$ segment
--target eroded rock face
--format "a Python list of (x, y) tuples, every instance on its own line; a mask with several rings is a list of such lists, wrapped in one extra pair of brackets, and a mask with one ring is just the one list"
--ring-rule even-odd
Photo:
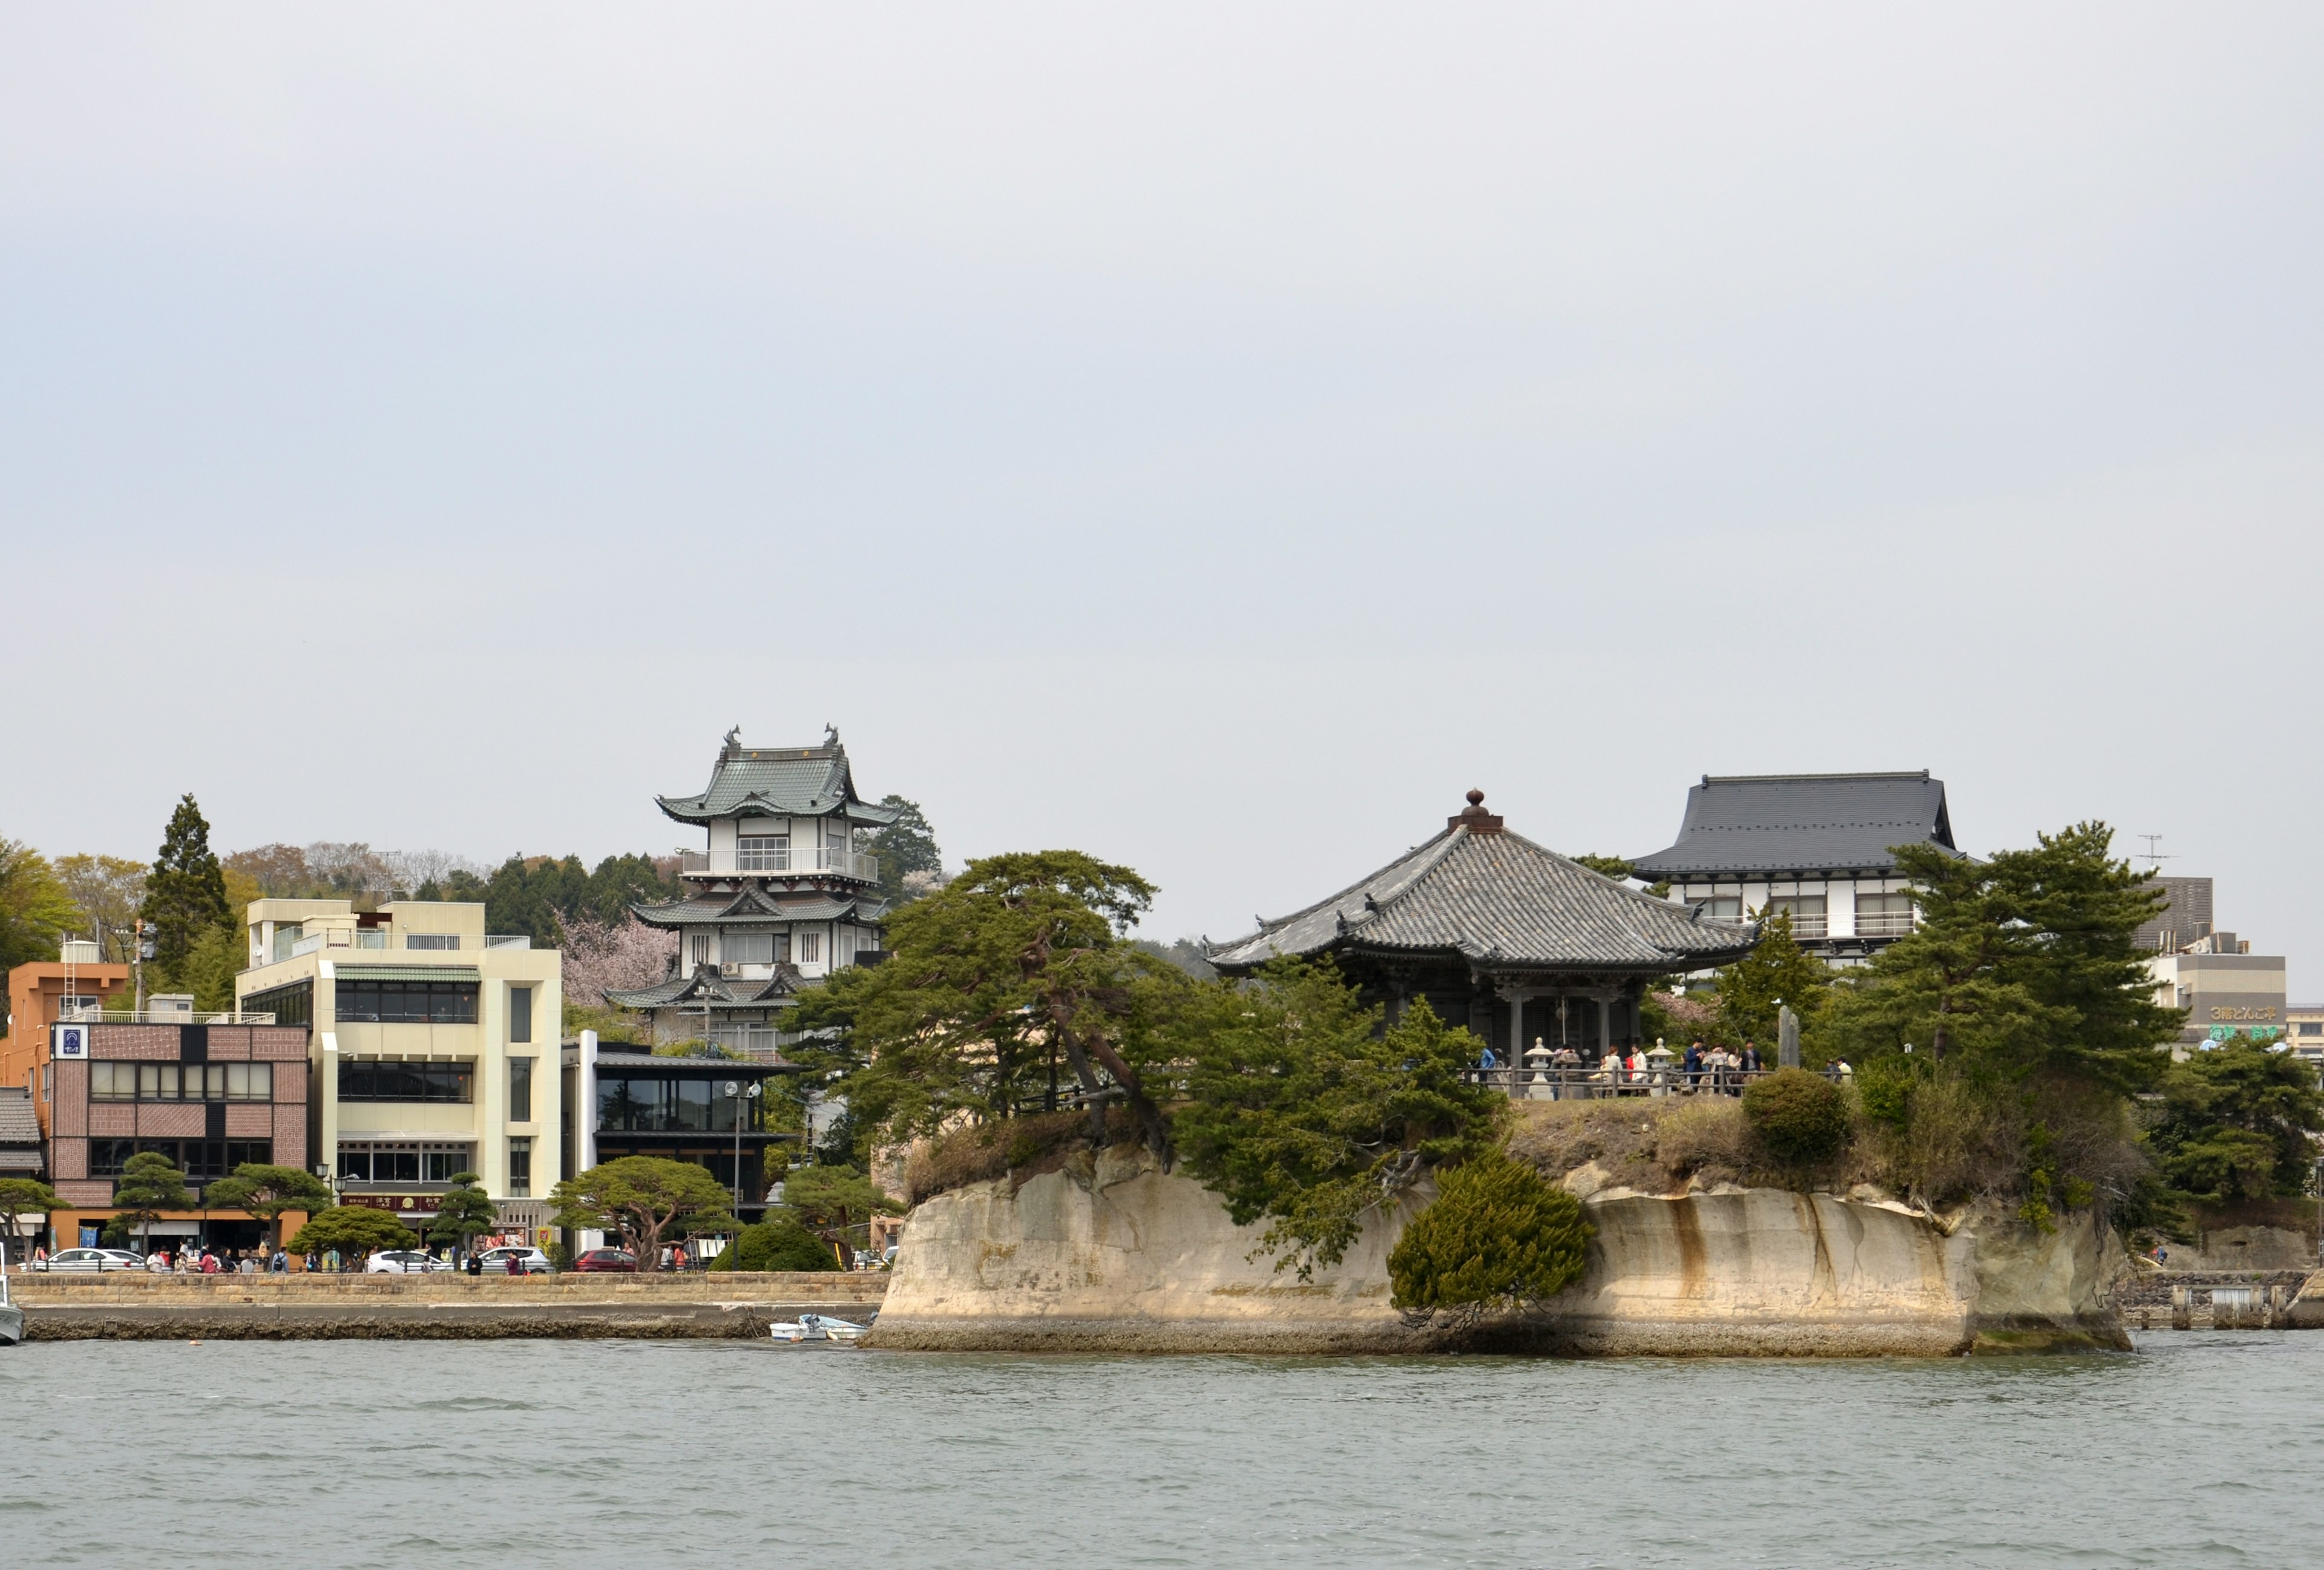
[(1585, 1279), (1535, 1314), (1463, 1326), (1409, 1324), (1391, 1305), (1386, 1257), (1403, 1224), (1430, 1196), (1418, 1192), (1370, 1223), (1343, 1261), (1303, 1283), (1260, 1251), (1261, 1226), (1235, 1227), (1216, 1198), (1187, 1178), (1161, 1173), (1142, 1152), (1115, 1150), (1015, 1187), (1009, 1178), (979, 1184), (927, 1201), (912, 1215), (872, 1341), (898, 1348), (1010, 1350), (1384, 1352), (1517, 1350), (1588, 1355), (1948, 1355), (1970, 1351), (2129, 1344), (2098, 1294), (2107, 1264), (2096, 1227), (2079, 1216), (2043, 1234), (1996, 1210), (1937, 1219), (1868, 1193), (1847, 1197), (1732, 1187), (1674, 1196), (1639, 1195), (1583, 1172), (1573, 1175), (1598, 1233)]

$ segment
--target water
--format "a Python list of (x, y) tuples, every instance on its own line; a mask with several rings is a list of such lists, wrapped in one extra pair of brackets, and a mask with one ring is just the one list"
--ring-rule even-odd
[(49, 1344), (0, 1353), (0, 1564), (12, 1565), (823, 1566), (1154, 1565), (2182, 1566), (2308, 1564), (2324, 1527), (2324, 1334), (2159, 1334), (2141, 1338), (2141, 1354), (2070, 1360), (1828, 1362), (929, 1356), (724, 1343)]

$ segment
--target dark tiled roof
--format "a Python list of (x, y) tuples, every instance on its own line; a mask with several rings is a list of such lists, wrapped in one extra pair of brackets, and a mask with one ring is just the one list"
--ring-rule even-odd
[(1926, 841), (1955, 853), (1943, 785), (1924, 771), (1904, 773), (1712, 777), (1690, 789), (1678, 843), (1632, 863), (1639, 877), (1652, 880), (1674, 876), (1894, 870), (1893, 845)]
[(1336, 948), (1359, 955), (1457, 955), (1480, 968), (1671, 971), (1723, 965), (1747, 951), (1757, 938), (1753, 925), (1692, 919), (1687, 910), (1609, 880), (1513, 833), (1478, 833), (1456, 824), (1400, 860), (1323, 901), (1279, 920), (1266, 921), (1259, 933), (1211, 953), (1211, 962), (1223, 969), (1247, 968), (1281, 954), (1312, 955)]
[(0, 1089), (0, 1145), (38, 1145), (42, 1139), (36, 1111), (29, 1091), (18, 1087)]
[(709, 784), (695, 797), (657, 797), (658, 805), (673, 819), (694, 825), (737, 816), (755, 817), (826, 816), (842, 811), (853, 821), (882, 827), (895, 820), (893, 810), (862, 801), (855, 792), (845, 751), (834, 735), (822, 746), (787, 748), (745, 748), (731, 739), (718, 755)]
[(793, 966), (778, 963), (771, 977), (761, 979), (724, 978), (713, 968), (703, 966), (688, 975), (675, 977), (648, 987), (626, 991), (608, 990), (605, 995), (609, 1002), (622, 1008), (648, 1009), (674, 1007), (760, 1008), (779, 1004), (796, 991), (804, 978)]
[(640, 904), (631, 907), (641, 920), (658, 928), (711, 925), (764, 926), (773, 922), (817, 921), (845, 919), (867, 923), (879, 921), (886, 912), (885, 901), (875, 896), (835, 897), (816, 892), (788, 899), (752, 885), (733, 894), (707, 894), (660, 904)]
[(0, 1147), (0, 1173), (26, 1173), (37, 1175), (45, 1170), (45, 1165), (42, 1151), (39, 1146), (11, 1145)]

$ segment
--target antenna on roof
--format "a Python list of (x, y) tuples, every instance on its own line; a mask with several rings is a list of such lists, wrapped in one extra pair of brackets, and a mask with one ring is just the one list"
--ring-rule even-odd
[(2142, 854), (2153, 864), (2149, 872), (2159, 872), (2160, 861), (2166, 859), (2176, 859), (2174, 854), (2158, 852), (2153, 848), (2164, 836), (2158, 834), (2141, 834), (2136, 836), (2148, 842), (2148, 850)]

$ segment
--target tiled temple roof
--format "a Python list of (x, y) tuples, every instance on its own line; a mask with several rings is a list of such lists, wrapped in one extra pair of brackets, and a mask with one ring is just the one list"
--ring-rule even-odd
[(771, 977), (761, 979), (725, 978), (711, 966), (697, 967), (692, 974), (670, 978), (648, 987), (625, 991), (607, 990), (607, 1002), (625, 1009), (698, 1008), (707, 1006), (712, 1009), (761, 1008), (778, 1004), (794, 993), (804, 978), (788, 964), (778, 964)]
[(878, 922), (886, 913), (886, 901), (871, 893), (857, 897), (811, 892), (788, 900), (752, 885), (733, 893), (710, 893), (663, 903), (632, 905), (632, 912), (647, 925), (663, 928), (699, 926), (762, 926), (780, 922), (847, 920), (868, 924)]
[(1921, 772), (1725, 777), (1706, 776), (1690, 790), (1678, 842), (1632, 863), (1641, 878), (1775, 876), (1835, 873), (1885, 873), (1895, 867), (1891, 847), (1906, 843), (1931, 843), (1956, 854), (1942, 781)]
[(744, 748), (731, 732), (718, 756), (709, 782), (703, 791), (689, 797), (656, 797), (662, 810), (676, 821), (696, 825), (738, 817), (816, 817), (843, 815), (853, 822), (882, 827), (895, 820), (894, 810), (862, 801), (856, 794), (845, 751), (834, 731), (819, 747)]
[(1401, 858), (1327, 899), (1280, 919), (1263, 921), (1259, 933), (1212, 951), (1211, 963), (1225, 971), (1245, 971), (1278, 955), (1313, 956), (1330, 950), (1380, 957), (1460, 956), (1480, 971), (1625, 971), (1660, 974), (1720, 965), (1738, 958), (1756, 943), (1756, 925), (1697, 918), (1687, 909), (1613, 882), (1500, 827), (1500, 820), (1482, 813), (1480, 794), (1471, 792), (1471, 808), (1434, 837)]

